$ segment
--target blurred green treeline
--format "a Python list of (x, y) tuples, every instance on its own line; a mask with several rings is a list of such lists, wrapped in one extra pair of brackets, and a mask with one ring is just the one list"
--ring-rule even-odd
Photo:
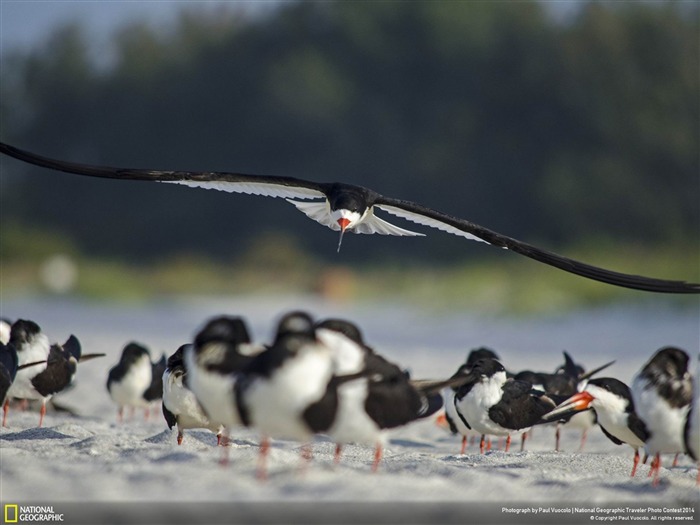
[[(165, 32), (139, 23), (117, 33), (106, 57), (90, 46), (83, 28), (73, 24), (55, 33), (40, 50), (3, 55), (0, 108), (2, 140), (42, 154), (79, 162), (119, 166), (276, 174), (365, 185), (385, 194), (416, 201), (549, 249), (589, 246), (605, 249), (676, 247), (697, 262), (700, 251), (700, 68), (700, 10), (695, 3), (588, 3), (570, 20), (556, 22), (538, 2), (309, 2), (285, 3), (264, 17), (252, 17), (234, 3), (227, 10), (184, 10), (176, 26)], [(51, 172), (2, 158), (0, 257), (9, 262), (31, 254), (27, 232), (45, 232), (66, 250), (127, 262), (152, 263), (178, 256), (262, 264), (289, 256), (342, 264), (441, 265), (461, 261), (470, 256), (493, 257), (494, 249), (434, 231), (426, 238), (349, 237), (336, 255), (336, 234), (316, 224), (282, 201), (154, 184), (90, 179)], [(657, 277), (692, 278), (674, 274)], [(633, 268), (645, 274), (643, 263)]]

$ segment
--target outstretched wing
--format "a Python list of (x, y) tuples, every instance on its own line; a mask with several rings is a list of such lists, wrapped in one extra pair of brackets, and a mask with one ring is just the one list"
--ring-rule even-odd
[(166, 171), (160, 170), (119, 168), (73, 163), (40, 156), (0, 142), (0, 152), (34, 165), (79, 175), (126, 180), (143, 180), (186, 185), (192, 187), (272, 197), (307, 199), (325, 197), (321, 184), (296, 178), (223, 172)]
[(679, 281), (658, 279), (612, 271), (591, 265), (550, 252), (493, 231), (472, 222), (451, 216), (409, 201), (378, 196), (373, 206), (416, 223), (432, 227), (459, 236), (488, 243), (495, 246), (507, 249), (553, 267), (594, 280), (617, 286), (653, 292), (668, 293), (700, 293), (700, 284)]

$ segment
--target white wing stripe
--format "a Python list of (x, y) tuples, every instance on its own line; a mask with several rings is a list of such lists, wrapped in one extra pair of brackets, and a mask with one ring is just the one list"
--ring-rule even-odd
[(161, 181), (167, 183), (180, 184), (192, 187), (207, 189), (213, 189), (233, 193), (241, 193), (272, 197), (291, 198), (308, 199), (313, 198), (326, 197), (323, 193), (319, 191), (307, 188), (295, 186), (287, 186), (278, 184), (258, 182), (236, 182), (214, 181), (202, 181), (183, 180), (179, 181)]
[(392, 206), (386, 205), (374, 205), (377, 207), (389, 213), (413, 222), (440, 230), (455, 235), (467, 238), (468, 239), (490, 244), (482, 238), (435, 219), (416, 213)]
[(313, 220), (336, 231), (340, 230), (339, 224), (331, 220), (328, 201), (325, 200), (320, 202), (299, 202), (289, 199), (285, 199), (299, 210)]
[(374, 215), (374, 214), (371, 208), (361, 222), (354, 227), (352, 231), (359, 234), (372, 234), (376, 233), (382, 235), (407, 236), (424, 236), (424, 234), (403, 229), (387, 222)]

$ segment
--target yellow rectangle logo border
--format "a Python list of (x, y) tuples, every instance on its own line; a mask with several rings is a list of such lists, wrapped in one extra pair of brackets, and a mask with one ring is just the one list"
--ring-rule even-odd
[[(4, 523), (18, 523), (18, 504), (5, 504), (4, 507)], [(8, 509), (9, 511), (10, 509), (14, 509), (14, 519), (9, 519), (8, 515), (9, 515)]]

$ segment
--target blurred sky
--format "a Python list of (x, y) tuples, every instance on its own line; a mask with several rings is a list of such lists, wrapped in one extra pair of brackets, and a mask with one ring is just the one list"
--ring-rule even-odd
[(280, 0), (152, 0), (0, 0), (0, 50), (4, 52), (19, 47), (33, 47), (41, 44), (56, 28), (76, 20), (88, 29), (88, 34), (96, 45), (104, 46), (112, 33), (119, 28), (137, 21), (146, 22), (153, 26), (165, 29), (171, 25), (180, 10), (187, 8), (191, 9), (212, 10), (220, 9), (224, 6), (245, 9), (249, 15), (261, 15), (284, 2)]
[[(39, 46), (57, 28), (69, 22), (79, 21), (88, 31), (88, 35), (96, 49), (96, 56), (109, 57), (107, 46), (110, 35), (116, 30), (135, 21), (146, 22), (155, 27), (168, 28), (176, 18), (179, 11), (183, 9), (217, 10), (226, 7), (245, 10), (249, 16), (260, 16), (289, 0), (83, 0), (0, 0), (0, 51), (5, 52), (13, 49)], [(565, 19), (581, 7), (583, 0), (553, 0), (544, 2), (553, 17), (560, 19)]]

